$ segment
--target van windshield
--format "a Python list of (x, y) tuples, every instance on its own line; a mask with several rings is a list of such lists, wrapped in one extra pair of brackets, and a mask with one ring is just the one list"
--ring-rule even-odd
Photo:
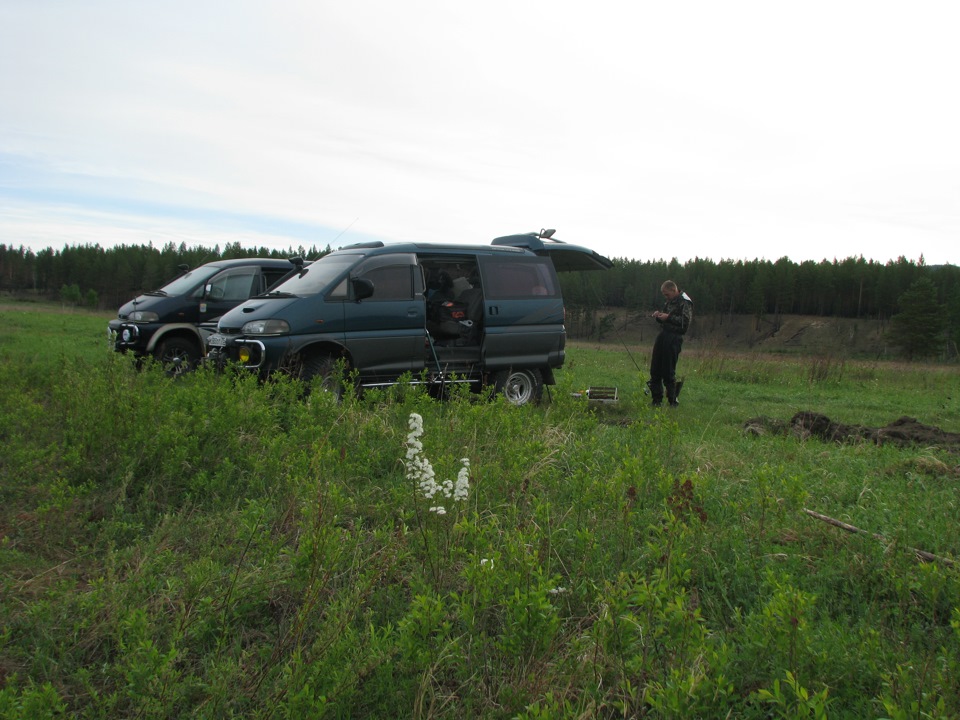
[(344, 254), (327, 255), (312, 263), (300, 273), (295, 274), (272, 289), (267, 295), (276, 294), (289, 294), (303, 297), (317, 294), (323, 291), (339, 278), (362, 257), (362, 254), (348, 253)]
[(201, 288), (206, 281), (222, 269), (220, 266), (212, 265), (205, 265), (188, 272), (181, 276), (173, 280), (155, 292), (161, 294), (171, 297), (178, 297), (193, 293)]

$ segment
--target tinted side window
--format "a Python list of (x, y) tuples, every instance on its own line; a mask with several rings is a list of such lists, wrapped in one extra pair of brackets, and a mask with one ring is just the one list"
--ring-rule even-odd
[(259, 268), (251, 266), (226, 270), (212, 278), (210, 282), (211, 288), (207, 296), (212, 300), (233, 301), (241, 301), (250, 297), (252, 292), (259, 289), (258, 278)]
[(413, 295), (412, 275), (411, 266), (407, 265), (393, 265), (370, 270), (361, 276), (373, 282), (374, 290), (371, 300), (397, 300), (412, 299)]
[(371, 281), (374, 286), (374, 292), (368, 301), (405, 300), (413, 299), (415, 290), (414, 283), (414, 270), (418, 270), (415, 258), (408, 254), (397, 254), (378, 256), (371, 258), (358, 268), (357, 277)]
[(552, 297), (560, 295), (555, 282), (555, 275), (551, 271), (548, 259), (532, 258), (511, 258), (500, 260), (487, 260), (484, 265), (484, 289), (486, 297), (490, 299), (516, 299), (521, 298)]
[(269, 289), (280, 280), (286, 276), (290, 271), (290, 270), (278, 268), (263, 268), (264, 284), (264, 289)]

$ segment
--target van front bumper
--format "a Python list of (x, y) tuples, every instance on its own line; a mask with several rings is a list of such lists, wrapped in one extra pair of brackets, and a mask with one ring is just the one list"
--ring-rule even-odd
[(207, 359), (219, 366), (232, 362), (246, 369), (257, 370), (263, 367), (267, 354), (264, 343), (259, 340), (241, 337), (230, 337), (216, 332), (206, 338)]
[(150, 324), (139, 324), (117, 320), (113, 320), (108, 323), (108, 335), (114, 346), (115, 351), (120, 352), (133, 351), (137, 353), (146, 353), (150, 339), (156, 330), (157, 326)]

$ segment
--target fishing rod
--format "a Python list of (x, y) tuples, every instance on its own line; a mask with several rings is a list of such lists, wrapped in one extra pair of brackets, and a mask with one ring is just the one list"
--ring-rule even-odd
[(615, 325), (614, 328), (615, 331), (629, 357), (639, 372), (642, 373), (644, 372), (635, 359), (624, 339)]
[[(614, 330), (621, 342), (626, 352), (640, 374), (643, 375), (644, 371), (639, 365), (627, 345), (618, 328), (614, 324)], [(644, 389), (643, 391), (645, 395), (649, 395), (651, 391), (649, 379), (644, 384)]]

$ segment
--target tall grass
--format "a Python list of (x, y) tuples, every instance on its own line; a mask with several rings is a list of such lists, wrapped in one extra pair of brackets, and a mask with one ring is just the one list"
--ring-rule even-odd
[[(805, 408), (848, 423), (884, 424), (905, 413), (958, 432), (960, 417), (956, 368), (688, 353), (680, 361), (687, 382), (677, 411), (647, 408), (641, 377), (625, 352), (592, 346), (573, 347), (546, 404), (522, 409), (459, 394), (442, 404), (409, 387), (336, 399), (283, 381), (262, 385), (247, 377), (222, 377), (202, 371), (174, 381), (152, 366), (142, 371), (105, 347), (101, 316), (1, 312), (7, 338), (0, 342), (0, 536), (0, 714), (6, 717), (518, 717), (946, 717), (960, 715), (960, 586), (956, 565), (917, 563), (908, 546), (958, 558), (958, 457), (940, 448), (894, 448), (742, 435), (742, 421), (757, 414), (787, 418)], [(407, 471), (411, 413), (423, 418), (422, 450), (440, 481), (455, 480), (465, 458), (469, 459), (470, 494), (440, 515)], [(590, 385), (617, 385), (621, 402), (594, 406), (572, 394)], [(802, 513), (806, 506), (887, 537), (845, 534)]]

